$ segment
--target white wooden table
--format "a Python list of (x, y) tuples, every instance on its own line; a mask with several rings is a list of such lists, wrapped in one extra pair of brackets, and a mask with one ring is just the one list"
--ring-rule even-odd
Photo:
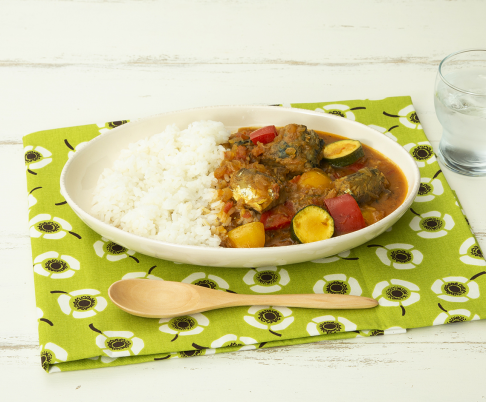
[[(286, 400), (332, 399), (340, 402), (357, 398), (364, 400), (477, 401), (486, 399), (484, 381), (486, 321), (410, 330), (407, 334), (329, 342), (102, 369), (47, 375), (40, 369), (30, 243), (27, 227), (26, 185), (21, 136), (44, 129), (145, 116), (165, 111), (208, 105), (326, 101), (411, 95), (428, 137), (436, 148), (442, 132), (433, 108), (434, 79), (439, 61), (449, 53), (463, 48), (484, 47), (486, 1), (366, 0), (319, 1), (291, 0), (181, 0), (177, 1), (125, 0), (86, 1), (78, 0), (0, 0), (0, 321), (0, 400), (149, 400)], [(445, 170), (446, 178), (458, 194), (482, 249), (486, 251), (486, 180), (461, 177)]]

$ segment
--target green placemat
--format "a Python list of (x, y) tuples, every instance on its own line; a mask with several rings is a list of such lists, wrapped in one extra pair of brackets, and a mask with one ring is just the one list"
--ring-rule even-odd
[[(335, 114), (370, 126), (404, 146), (416, 160), (422, 174), (422, 185), (412, 208), (386, 233), (359, 247), (328, 258), (288, 266), (251, 269), (228, 269), (179, 264), (139, 254), (108, 241), (84, 225), (67, 204), (60, 193), (59, 179), (64, 163), (85, 143), (103, 132), (126, 122), (122, 121), (37, 132), (24, 137), (31, 235), (42, 366), (49, 372), (112, 366), (241, 350), (401, 332), (405, 329), (486, 318), (486, 303), (479, 295), (486, 290), (485, 261), (458, 203), (441, 172), (432, 148), (423, 131), (409, 97), (394, 97), (377, 101), (363, 100), (290, 105), (295, 107)], [(171, 319), (145, 319), (126, 314), (109, 302), (107, 290), (112, 283), (123, 278), (145, 278), (187, 282), (236, 293), (334, 293), (371, 296), (379, 300), (380, 306), (371, 310), (353, 311), (319, 310), (265, 306), (231, 308)]]

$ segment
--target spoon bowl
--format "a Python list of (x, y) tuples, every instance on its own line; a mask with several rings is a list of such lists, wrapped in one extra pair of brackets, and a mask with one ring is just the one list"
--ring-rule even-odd
[(379, 302), (370, 298), (358, 296), (321, 294), (249, 295), (229, 293), (189, 284), (177, 282), (141, 279), (127, 279), (114, 282), (108, 290), (109, 297), (116, 306), (126, 312), (140, 317), (157, 318), (168, 318), (197, 313), (220, 308), (239, 306), (262, 305), (311, 308), (330, 309), (360, 309), (376, 307)]

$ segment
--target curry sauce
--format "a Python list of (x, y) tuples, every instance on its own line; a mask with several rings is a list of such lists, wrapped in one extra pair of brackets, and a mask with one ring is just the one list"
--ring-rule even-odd
[[(254, 222), (262, 222), (264, 229), (264, 247), (272, 247), (296, 244), (299, 242), (291, 235), (291, 222), (295, 214), (307, 206), (315, 205), (327, 210), (326, 201), (349, 193), (358, 204), (366, 226), (376, 223), (395, 210), (404, 201), (408, 189), (407, 180), (401, 171), (391, 160), (372, 148), (363, 144), (357, 159), (343, 167), (332, 166), (331, 162), (323, 157), (326, 145), (348, 139), (331, 133), (310, 130), (305, 126), (292, 124), (284, 127), (275, 128), (273, 137), (270, 129), (258, 134), (263, 130), (253, 127), (241, 128), (231, 136), (228, 143), (223, 145), (226, 149), (224, 159), (214, 173), (217, 180), (218, 200), (225, 202), (220, 215), (221, 226), (218, 234), (222, 240), (222, 247), (240, 247), (228, 237), (228, 233), (250, 223), (247, 228), (260, 227)], [(241, 247), (261, 247), (262, 245), (247, 245)]]

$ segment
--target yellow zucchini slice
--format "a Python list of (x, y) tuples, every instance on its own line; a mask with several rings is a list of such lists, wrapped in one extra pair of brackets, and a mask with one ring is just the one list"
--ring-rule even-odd
[(314, 169), (306, 172), (302, 174), (302, 175), (299, 179), (298, 183), (300, 186), (314, 188), (321, 188), (323, 189), (332, 187), (332, 181), (328, 175), (323, 171)]
[(352, 164), (364, 156), (364, 151), (360, 141), (356, 140), (351, 140), (343, 140), (337, 141), (327, 145), (324, 149), (323, 153), (325, 160), (333, 166), (338, 167), (344, 167)]
[(291, 224), (291, 235), (294, 240), (300, 243), (309, 243), (327, 239), (332, 237), (334, 233), (334, 221), (330, 214), (323, 208), (315, 205), (309, 205), (300, 210), (293, 218)]

